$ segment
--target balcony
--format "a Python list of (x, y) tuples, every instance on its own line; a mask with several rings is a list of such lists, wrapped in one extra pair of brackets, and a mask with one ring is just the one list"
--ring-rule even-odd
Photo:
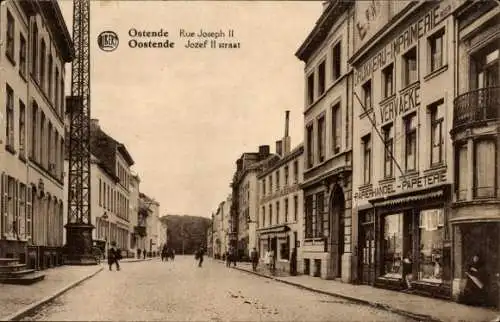
[(453, 128), (464, 127), (473, 125), (475, 123), (483, 123), (487, 121), (496, 120), (500, 117), (500, 87), (489, 87), (475, 90), (468, 92), (457, 97), (454, 101), (454, 111)]
[(134, 226), (134, 233), (139, 236), (143, 237), (146, 236), (146, 227), (144, 226)]

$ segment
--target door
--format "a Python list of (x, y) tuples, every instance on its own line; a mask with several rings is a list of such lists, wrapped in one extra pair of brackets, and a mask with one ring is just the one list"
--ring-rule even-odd
[(375, 269), (375, 241), (374, 226), (373, 222), (366, 222), (361, 224), (360, 231), (359, 256), (361, 283), (370, 285), (374, 283)]

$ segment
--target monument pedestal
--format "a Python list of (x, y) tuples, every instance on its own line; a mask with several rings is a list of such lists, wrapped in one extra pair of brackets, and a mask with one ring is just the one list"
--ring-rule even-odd
[(97, 262), (92, 252), (93, 241), (92, 240), (92, 231), (95, 227), (91, 224), (75, 223), (69, 223), (65, 225), (66, 230), (66, 234), (65, 257), (64, 264), (69, 265), (96, 265)]

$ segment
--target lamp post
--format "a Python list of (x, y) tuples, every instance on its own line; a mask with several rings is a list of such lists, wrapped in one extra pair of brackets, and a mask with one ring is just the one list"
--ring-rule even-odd
[(108, 248), (109, 250), (110, 228), (110, 222), (108, 221), (108, 217), (107, 212), (103, 212), (105, 213), (101, 216), (101, 220), (102, 219), (107, 222), (107, 231), (105, 241), (106, 239), (106, 249), (105, 247), (106, 256), (107, 258)]

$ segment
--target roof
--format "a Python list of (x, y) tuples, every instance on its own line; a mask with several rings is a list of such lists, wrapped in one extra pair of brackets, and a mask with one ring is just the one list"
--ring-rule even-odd
[(278, 161), (267, 168), (258, 175), (259, 178), (263, 177), (285, 164), (294, 159), (302, 154), (303, 154), (304, 148), (304, 144), (302, 143), (297, 146), (289, 153), (287, 154)]
[(135, 163), (131, 156), (126, 148), (126, 146), (122, 143), (117, 142), (118, 144), (117, 149), (119, 153), (123, 156), (129, 167), (135, 164)]
[(317, 21), (313, 29), (299, 48), (295, 54), (297, 58), (305, 62), (309, 59), (311, 55), (315, 52), (326, 38), (332, 27), (337, 20), (348, 8), (354, 4), (354, 1), (348, 0), (330, 0), (328, 4)]

